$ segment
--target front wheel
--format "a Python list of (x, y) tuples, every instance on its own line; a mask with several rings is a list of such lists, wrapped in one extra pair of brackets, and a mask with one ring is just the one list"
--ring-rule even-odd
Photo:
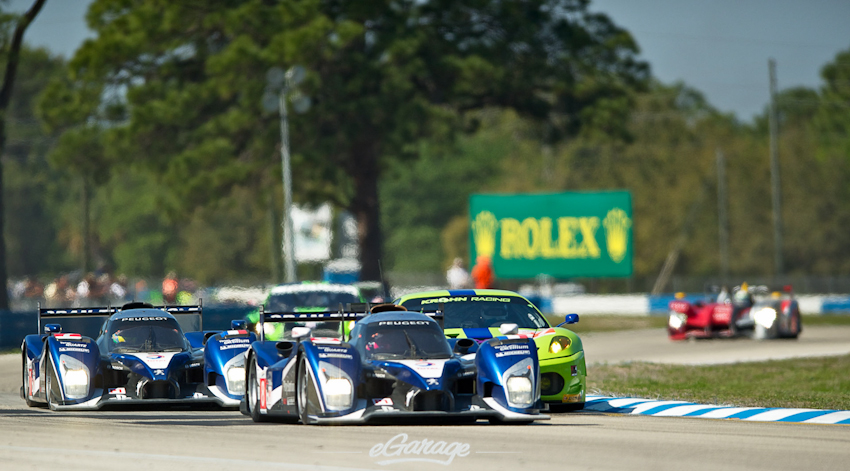
[(56, 400), (54, 396), (54, 384), (53, 386), (55, 370), (52, 360), (49, 354), (45, 356), (44, 380), (45, 388), (45, 394), (47, 405), (50, 410), (56, 410)]
[(32, 407), (39, 405), (38, 403), (29, 399), (30, 393), (29, 376), (27, 367), (27, 363), (26, 354), (22, 352), (22, 396), (25, 401), (27, 406)]
[(320, 407), (318, 407), (318, 396), (312, 378), (308, 371), (308, 365), (306, 360), (303, 356), (299, 359), (297, 378), (297, 406), (299, 418), (303, 424), (310, 424), (309, 415), (316, 415)]
[(264, 422), (268, 418), (264, 415), (260, 414), (260, 393), (258, 381), (258, 375), (256, 369), (256, 363), (253, 358), (249, 358), (249, 364), (247, 382), (246, 402), (251, 417), (254, 422)]

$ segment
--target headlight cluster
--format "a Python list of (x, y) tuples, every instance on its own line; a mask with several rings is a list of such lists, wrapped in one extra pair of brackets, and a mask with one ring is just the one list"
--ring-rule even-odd
[(518, 406), (529, 406), (533, 403), (532, 383), (530, 378), (522, 376), (514, 376), (509, 378), (506, 383), (506, 387), (508, 394), (508, 402)]
[(754, 321), (762, 326), (767, 329), (770, 329), (773, 325), (777, 317), (777, 313), (775, 309), (768, 307), (766, 307), (756, 312), (753, 316)]
[(233, 395), (244, 395), (246, 388), (246, 377), (244, 364), (242, 365), (235, 365), (226, 370), (225, 380), (228, 391)]
[(84, 398), (88, 395), (89, 380), (90, 372), (86, 365), (76, 358), (62, 354), (59, 361), (60, 365), (59, 371), (63, 378), (65, 398), (73, 399), (79, 399)]
[(320, 362), (319, 367), (320, 374), (319, 374), (325, 401), (325, 405), (328, 410), (337, 411), (345, 410), (351, 408), (353, 401), (353, 388), (351, 379), (344, 371), (337, 367), (326, 362)]
[(679, 330), (681, 328), (686, 324), (687, 320), (687, 315), (676, 311), (670, 311), (668, 322), (669, 327), (675, 330)]
[(549, 353), (556, 354), (568, 349), (571, 345), (571, 341), (568, 337), (562, 336), (555, 336), (552, 340), (549, 347)]
[(526, 408), (532, 406), (535, 401), (539, 398), (540, 391), (536, 382), (536, 375), (534, 367), (534, 362), (531, 358), (527, 358), (518, 362), (509, 368), (503, 374), (502, 379), (507, 401), (509, 406), (519, 408)]

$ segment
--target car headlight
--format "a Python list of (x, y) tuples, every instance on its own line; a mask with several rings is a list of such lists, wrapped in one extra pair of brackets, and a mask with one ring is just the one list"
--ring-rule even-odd
[(68, 355), (60, 355), (60, 372), (63, 378), (65, 397), (72, 399), (78, 399), (86, 397), (88, 393), (89, 379), (89, 371), (85, 364), (79, 360)]
[(671, 311), (669, 316), (668, 323), (669, 327), (674, 330), (678, 330), (686, 324), (687, 320), (687, 315), (683, 313), (680, 313), (676, 311)]
[(567, 337), (563, 336), (555, 336), (552, 340), (549, 347), (549, 353), (556, 354), (569, 348), (571, 344), (571, 340)]
[(773, 325), (777, 317), (777, 314), (775, 309), (768, 307), (766, 307), (753, 314), (754, 321), (762, 326), (767, 329), (770, 329)]
[(351, 380), (343, 370), (326, 362), (319, 362), (320, 369), (326, 408), (333, 411), (339, 411), (351, 408), (353, 401), (353, 388)]
[(243, 365), (234, 366), (227, 369), (225, 377), (227, 390), (233, 395), (244, 395), (246, 388), (246, 380), (245, 369)]
[(528, 377), (520, 376), (511, 376), (506, 383), (506, 387), (508, 394), (508, 402), (513, 405), (524, 407), (530, 406), (533, 402), (532, 383)]
[(344, 378), (331, 378), (326, 381), (324, 390), (327, 408), (333, 410), (344, 410), (350, 408), (352, 396), (352, 386), (350, 381)]

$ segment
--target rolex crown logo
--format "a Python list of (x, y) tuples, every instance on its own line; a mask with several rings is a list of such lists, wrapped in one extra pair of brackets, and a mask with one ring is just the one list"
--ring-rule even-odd
[(498, 221), (492, 212), (486, 211), (482, 211), (476, 215), (475, 219), (471, 223), (476, 251), (477, 256), (482, 256), (492, 257), (495, 251), (496, 241), (496, 234), (498, 227)]
[(608, 212), (606, 217), (603, 222), (606, 234), (607, 250), (610, 257), (615, 263), (621, 262), (626, 254), (628, 246), (629, 232), (632, 222), (624, 210), (618, 208), (614, 208)]

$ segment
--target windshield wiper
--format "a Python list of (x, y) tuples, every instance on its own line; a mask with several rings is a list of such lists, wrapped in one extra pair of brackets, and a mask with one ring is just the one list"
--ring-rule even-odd
[(410, 338), (406, 330), (402, 330), (403, 333), (408, 344), (410, 348), (411, 352), (410, 356), (414, 358), (416, 358), (417, 351), (416, 347)]

